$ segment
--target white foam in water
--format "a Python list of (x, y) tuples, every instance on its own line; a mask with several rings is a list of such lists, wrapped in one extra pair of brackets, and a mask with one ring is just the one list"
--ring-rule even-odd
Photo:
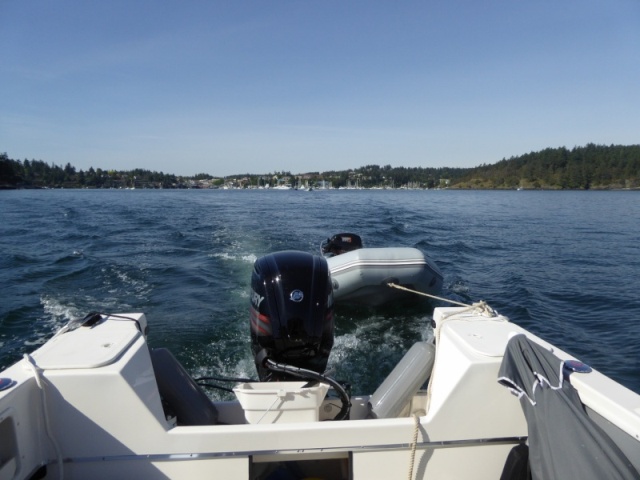
[(461, 280), (457, 280), (449, 286), (449, 290), (453, 293), (459, 294), (461, 295), (465, 295), (469, 294), (470, 290), (469, 286), (466, 284)]
[(54, 331), (58, 330), (72, 319), (80, 316), (78, 309), (74, 306), (65, 305), (58, 299), (44, 295), (40, 297), (40, 301), (43, 306), (44, 311), (47, 316), (43, 322), (39, 323), (38, 328), (31, 330), (35, 337), (24, 341), (24, 346), (32, 346), (44, 344)]
[(356, 334), (352, 333), (338, 336), (334, 339), (334, 344), (331, 352), (330, 361), (332, 363), (338, 363), (352, 352), (359, 350), (359, 346), (361, 342), (358, 338)]
[[(122, 290), (135, 293), (137, 298), (143, 298), (151, 292), (152, 288), (146, 281), (139, 279), (133, 278), (126, 272), (118, 268), (118, 265), (112, 265), (107, 269), (103, 267), (102, 271), (105, 275), (104, 284), (108, 287), (113, 287), (107, 290), (109, 294), (121, 295)], [(111, 276), (115, 276), (120, 281), (114, 283), (111, 278)]]
[(226, 252), (222, 252), (224, 253), (217, 253), (209, 254), (209, 257), (226, 259), (227, 260), (234, 260), (235, 258), (235, 256), (230, 255)]
[(426, 327), (420, 330), (420, 340), (423, 341), (431, 341), (434, 337), (434, 332), (431, 321), (432, 323), (433, 318), (429, 316), (430, 317), (423, 317), (425, 322), (426, 322)]
[(218, 258), (225, 260), (238, 261), (238, 260), (243, 262), (252, 264), (256, 261), (257, 257), (255, 254), (248, 254), (244, 255), (240, 254), (236, 255), (225, 252), (217, 253), (209, 254), (209, 257)]
[(63, 304), (60, 300), (43, 295), (40, 300), (45, 312), (52, 317), (50, 322), (53, 324), (57, 324), (61, 320), (66, 322), (74, 318), (76, 318), (81, 315), (76, 307)]

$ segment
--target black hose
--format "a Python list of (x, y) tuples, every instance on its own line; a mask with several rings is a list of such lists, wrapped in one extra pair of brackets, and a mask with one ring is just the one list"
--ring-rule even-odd
[(253, 379), (243, 378), (225, 377), (217, 376), (207, 376), (193, 379), (197, 382), (200, 381), (208, 381), (210, 380), (224, 382), (244, 383), (257, 382)]
[(333, 379), (317, 373), (317, 372), (289, 365), (277, 363), (267, 357), (264, 364), (270, 370), (277, 372), (284, 373), (304, 379), (311, 379), (328, 384), (333, 387), (340, 397), (342, 404), (342, 408), (334, 418), (333, 420), (342, 420), (346, 419), (349, 413), (351, 405), (349, 396), (340, 383)]
[(212, 388), (230, 393), (234, 393), (232, 389), (218, 385), (209, 383), (201, 382), (197, 382), (197, 385), (205, 387)]

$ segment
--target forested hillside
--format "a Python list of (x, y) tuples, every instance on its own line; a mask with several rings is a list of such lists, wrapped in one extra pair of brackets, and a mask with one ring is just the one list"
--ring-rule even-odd
[(179, 183), (176, 175), (148, 171), (141, 169), (136, 169), (129, 171), (120, 171), (96, 169), (92, 167), (88, 171), (78, 170), (69, 163), (63, 167), (53, 164), (49, 164), (41, 160), (11, 160), (6, 153), (0, 155), (0, 188), (124, 188), (138, 186), (151, 186), (155, 188), (168, 188)]
[(454, 182), (458, 188), (519, 188), (588, 189), (603, 189), (640, 188), (640, 145), (624, 146), (605, 146), (589, 144), (584, 147), (577, 147), (570, 150), (563, 148), (548, 149), (502, 160), (494, 165), (483, 165), (467, 172)]
[(11, 160), (6, 153), (0, 155), (0, 188), (193, 188), (202, 185), (201, 181), (210, 186), (229, 185), (244, 188), (253, 187), (284, 179), (292, 184), (304, 183), (312, 186), (322, 181), (331, 183), (332, 187), (391, 188), (414, 188), (529, 189), (640, 189), (640, 145), (625, 146), (589, 144), (583, 147), (567, 148), (550, 148), (502, 160), (494, 164), (468, 168), (399, 167), (370, 165), (348, 170), (292, 174), (288, 172), (263, 174), (249, 173), (217, 179), (205, 173), (190, 177), (179, 177), (175, 175), (141, 169), (126, 171), (104, 170), (91, 167), (88, 171), (78, 170), (68, 163), (64, 167), (38, 160)]

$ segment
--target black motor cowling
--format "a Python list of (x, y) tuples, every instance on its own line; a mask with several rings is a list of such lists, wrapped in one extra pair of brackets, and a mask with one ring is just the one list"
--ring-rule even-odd
[(250, 318), (252, 349), (260, 381), (281, 380), (292, 380), (287, 374), (274, 371), (266, 368), (265, 362), (267, 358), (275, 362), (313, 371), (321, 374), (325, 370), (334, 339), (333, 298), (329, 269), (326, 260), (322, 257), (303, 252), (285, 251), (267, 255), (255, 261), (251, 282), (251, 299)]
[(361, 237), (355, 234), (349, 233), (340, 233), (329, 238), (321, 244), (321, 251), (324, 256), (333, 256), (359, 249), (363, 247)]

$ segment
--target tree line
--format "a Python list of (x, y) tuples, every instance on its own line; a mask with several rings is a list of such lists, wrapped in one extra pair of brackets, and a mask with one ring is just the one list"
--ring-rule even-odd
[(26, 160), (22, 161), (10, 159), (7, 154), (3, 152), (0, 156), (0, 188), (152, 188), (176, 188), (180, 186), (180, 179), (175, 175), (141, 169), (126, 171), (105, 170), (91, 167), (86, 171), (77, 169), (68, 162), (64, 167), (39, 160)]
[(461, 188), (529, 188), (538, 189), (542, 188), (561, 189), (640, 189), (640, 145), (621, 146), (617, 145), (604, 146), (590, 143), (583, 147), (576, 147), (570, 150), (566, 148), (548, 148), (544, 150), (502, 160), (492, 165), (482, 165), (467, 172), (456, 180), (456, 185)]
[[(279, 172), (265, 175), (245, 174), (234, 176), (233, 180), (243, 178), (241, 184), (245, 186), (257, 186), (273, 176), (281, 178), (285, 176), (312, 185), (322, 180), (330, 182), (334, 187), (435, 188), (513, 189), (517, 188), (534, 189), (640, 189), (640, 145), (621, 146), (589, 144), (583, 147), (565, 148), (550, 148), (502, 160), (494, 164), (484, 164), (474, 168), (393, 167), (389, 165), (367, 165), (359, 168), (339, 171), (314, 172), (294, 175), (289, 172)], [(126, 171), (105, 170), (91, 167), (88, 171), (78, 170), (68, 162), (64, 167), (38, 160), (12, 160), (4, 152), (0, 157), (0, 188), (187, 188), (197, 186), (203, 181), (213, 186), (223, 184), (226, 180), (203, 173), (190, 177), (184, 177), (141, 169)]]

